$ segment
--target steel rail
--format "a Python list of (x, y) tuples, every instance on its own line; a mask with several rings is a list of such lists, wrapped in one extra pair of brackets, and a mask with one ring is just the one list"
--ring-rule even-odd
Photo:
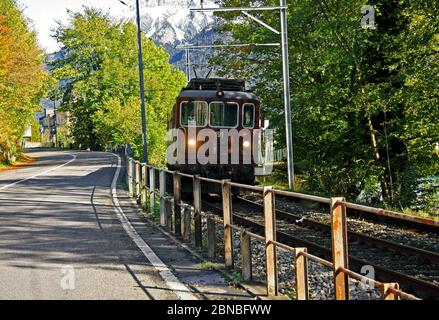
[[(377, 238), (353, 231), (348, 231), (348, 236), (359, 241), (368, 243), (388, 249), (395, 250), (402, 253), (409, 254), (413, 254), (424, 258), (436, 264), (439, 264), (439, 253), (401, 244), (387, 240)], [(276, 209), (276, 215), (280, 218), (285, 220), (292, 221), (296, 224), (299, 219), (302, 225), (322, 230), (326, 232), (331, 232), (330, 226), (327, 224), (303, 217), (278, 209)], [(239, 200), (262, 209), (263, 207), (261, 204), (239, 197)]]
[[(436, 300), (439, 296), (439, 286), (427, 281), (418, 279), (414, 277), (394, 271), (354, 257), (349, 256), (349, 264), (356, 270), (361, 270), (361, 267), (365, 265), (370, 265), (375, 269), (377, 278), (384, 281), (388, 281), (397, 282), (408, 290), (415, 291), (418, 296), (427, 297), (433, 296)], [(327, 248), (291, 235), (281, 231), (276, 231), (277, 241), (287, 244), (293, 244), (302, 247), (307, 247), (308, 253), (315, 254), (319, 254), (329, 259), (332, 255), (332, 250)], [(257, 229), (259, 233), (264, 233), (264, 225), (241, 215), (233, 213), (233, 217), (234, 221), (252, 229)], [(210, 203), (204, 202), (202, 203), (217, 210), (221, 213), (222, 209)]]

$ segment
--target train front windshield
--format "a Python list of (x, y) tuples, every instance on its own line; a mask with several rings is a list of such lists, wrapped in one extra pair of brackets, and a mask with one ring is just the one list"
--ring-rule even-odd
[(190, 126), (203, 127), (207, 125), (208, 106), (206, 102), (200, 101), (190, 102), (183, 102), (181, 105), (181, 126)]
[(210, 104), (210, 126), (215, 127), (223, 127), (225, 128), (230, 127), (232, 128), (237, 126), (238, 122), (238, 104), (234, 103), (212, 102)]

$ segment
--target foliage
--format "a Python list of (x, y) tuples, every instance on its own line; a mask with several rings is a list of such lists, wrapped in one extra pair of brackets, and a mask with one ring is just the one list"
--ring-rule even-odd
[(42, 140), (40, 129), (40, 124), (38, 120), (34, 118), (32, 122), (31, 123), (31, 141), (34, 142), (41, 142)]
[(49, 79), (42, 62), (44, 57), (37, 45), (35, 32), (30, 31), (28, 23), (17, 6), (16, 2), (12, 0), (0, 0), (0, 7), (0, 162), (10, 163), (19, 155), (22, 136), (27, 126), (32, 123), (35, 113), (39, 107), (38, 103), (44, 92)]
[(214, 270), (216, 266), (216, 263), (212, 261), (204, 261), (199, 264), (199, 268), (202, 270)]
[[(54, 76), (64, 82), (57, 93), (62, 99), (61, 110), (68, 111), (72, 118), (72, 133), (76, 146), (82, 148), (103, 149), (111, 145), (115, 147), (129, 142), (133, 147), (137, 158), (141, 157), (141, 125), (136, 30), (134, 24), (117, 22), (105, 13), (92, 8), (84, 8), (83, 12), (70, 13), (70, 24), (60, 25), (55, 32), (55, 37), (62, 45), (60, 57), (52, 63)], [(180, 89), (185, 85), (186, 80), (184, 75), (169, 64), (169, 56), (162, 47), (157, 47), (152, 40), (142, 37), (143, 57), (145, 68), (145, 86), (149, 157), (150, 163), (161, 164), (165, 158), (165, 134), (168, 114)]]
[[(438, 55), (439, 34), (438, 3), (426, 0), (342, 0), (288, 0), (289, 57), (291, 74), (295, 163), (297, 172), (305, 178), (308, 191), (329, 195), (342, 195), (355, 200), (364, 189), (377, 188), (367, 184), (377, 180), (381, 195), (372, 201), (383, 201), (388, 205), (407, 206), (415, 202), (417, 185), (422, 177), (439, 175), (439, 154), (434, 145), (439, 141), (439, 101), (438, 86), (439, 74)], [(219, 72), (224, 75), (246, 79), (252, 83), (255, 91), (263, 100), (264, 110), (277, 130), (277, 142), (280, 147), (285, 146), (282, 92), (282, 81), (280, 48), (246, 47), (242, 48), (227, 48), (228, 60), (222, 59), (227, 51), (219, 50), (211, 62), (220, 65)], [(279, 43), (278, 36), (251, 20), (239, 17), (234, 13), (224, 13), (219, 16), (218, 31), (231, 42)], [(375, 28), (361, 28), (361, 8), (368, 3), (375, 8)], [(254, 13), (270, 25), (280, 29), (279, 15), (272, 12)], [(220, 6), (262, 5), (260, 1), (222, 0)], [(266, 0), (263, 5), (279, 5), (277, 0)]]
[(240, 271), (233, 271), (230, 276), (230, 278), (228, 284), (235, 287), (239, 287), (243, 281), (243, 279), (242, 275)]

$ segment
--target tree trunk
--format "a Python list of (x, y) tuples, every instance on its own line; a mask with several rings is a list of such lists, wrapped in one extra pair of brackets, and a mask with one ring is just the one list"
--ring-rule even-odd
[[(374, 127), (369, 114), (367, 114), (367, 119), (369, 132), (372, 146), (374, 159), (375, 161), (378, 165), (380, 167), (382, 166), (378, 148), (376, 136)], [(386, 200), (390, 199), (390, 194), (386, 180), (384, 174), (380, 174), (380, 178), (379, 176), (382, 192), (383, 194), (383, 198)]]

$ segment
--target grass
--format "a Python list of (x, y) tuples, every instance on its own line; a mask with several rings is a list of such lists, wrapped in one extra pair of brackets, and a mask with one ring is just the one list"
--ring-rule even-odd
[(243, 280), (242, 276), (240, 271), (233, 271), (231, 275), (231, 279), (230, 279), (228, 284), (235, 287), (239, 287), (241, 284)]
[(204, 261), (199, 264), (199, 268), (202, 270), (213, 270), (215, 269), (215, 265), (216, 265), (214, 262), (210, 261)]
[(0, 171), (12, 170), (16, 169), (29, 165), (39, 160), (36, 158), (25, 155), (22, 155), (18, 160), (11, 164), (0, 163)]
[(203, 248), (207, 248), (208, 246), (208, 242), (207, 235), (203, 235), (202, 238), (202, 246)]
[(157, 196), (155, 199), (157, 201), (155, 201), (153, 213), (151, 213), (151, 211), (149, 207), (149, 198), (147, 199), (147, 203), (143, 208), (143, 210), (144, 214), (148, 216), (151, 220), (155, 222), (159, 222), (160, 220), (160, 201)]
[(293, 300), (297, 300), (297, 296), (295, 287), (290, 285), (286, 287), (285, 290), (286, 291), (284, 295), (288, 297), (288, 299)]
[[(423, 218), (435, 219), (439, 219), (439, 212), (436, 213), (432, 212), (425, 212), (413, 210), (409, 208), (405, 208), (404, 210), (403, 208), (403, 213), (409, 215), (415, 216)], [(399, 211), (397, 210), (396, 210), (394, 211)]]

